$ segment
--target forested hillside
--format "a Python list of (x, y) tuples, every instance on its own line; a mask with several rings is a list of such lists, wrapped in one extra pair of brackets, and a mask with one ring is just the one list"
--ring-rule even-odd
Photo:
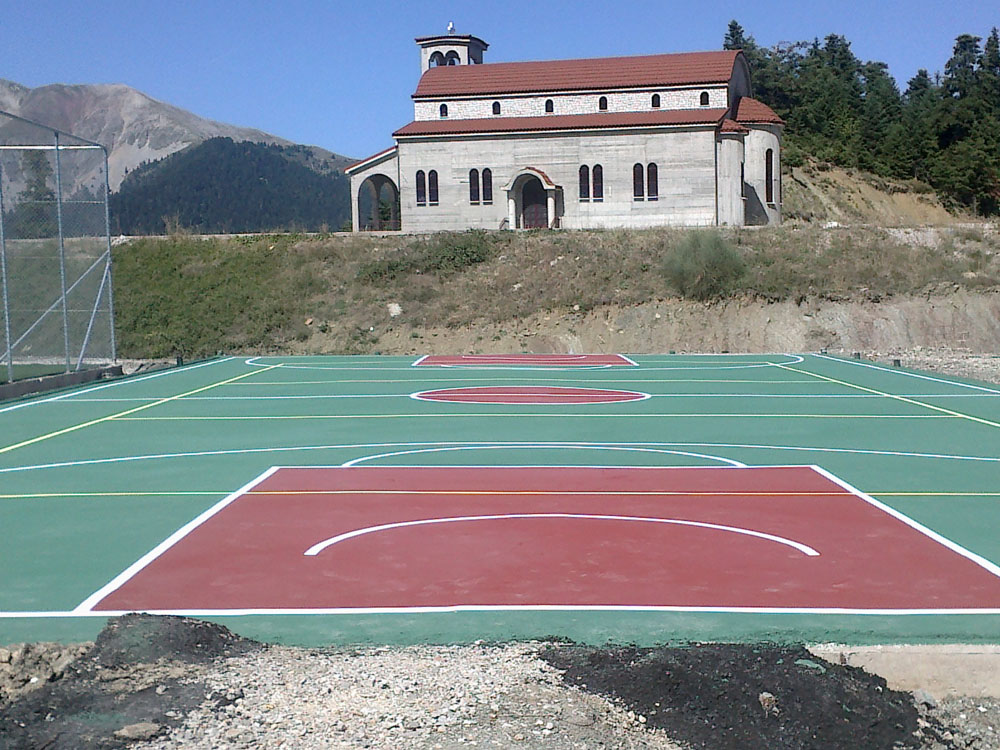
[(340, 229), (350, 218), (349, 183), (341, 172), (318, 163), (306, 147), (269, 145), (220, 137), (210, 139), (160, 160), (143, 165), (129, 174), (111, 200), (112, 232), (118, 234), (161, 234), (180, 228), (202, 233), (230, 233), (283, 230), (327, 231)]
[(1000, 37), (995, 27), (985, 39), (968, 33), (958, 37), (941, 76), (921, 68), (901, 93), (885, 62), (858, 60), (845, 37), (831, 33), (823, 39), (761, 47), (734, 19), (724, 38), (725, 49), (743, 49), (750, 63), (755, 97), (770, 105), (786, 122), (783, 158), (786, 166), (797, 166), (810, 157), (886, 177), (928, 183), (952, 206), (984, 215), (1000, 213)]

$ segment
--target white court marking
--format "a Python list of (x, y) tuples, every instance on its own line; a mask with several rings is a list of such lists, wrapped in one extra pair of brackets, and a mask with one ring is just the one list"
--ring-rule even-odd
[(357, 466), (364, 462), (399, 456), (438, 452), (489, 450), (542, 450), (560, 449), (639, 452), (675, 455), (716, 461), (736, 468), (747, 468), (746, 464), (732, 459), (706, 454), (659, 448), (632, 446), (565, 445), (538, 443), (540, 444), (494, 445), (430, 447), (390, 452), (359, 457), (343, 463), (339, 466), (344, 467)]
[[(140, 382), (213, 365), (233, 361), (234, 356), (191, 365), (173, 368), (136, 377), (128, 376), (110, 383), (89, 387), (79, 391), (75, 390), (64, 393), (60, 395), (47, 398), (35, 399), (1, 408), (0, 413), (3, 413), (41, 404), (63, 401), (84, 394), (109, 388)], [(159, 400), (159, 398), (153, 398), (149, 400)]]
[(868, 368), (887, 373), (940, 383), (982, 391), (995, 395), (1000, 395), (1000, 390), (953, 380), (894, 369), (870, 363), (842, 359), (821, 354), (814, 354), (810, 356), (833, 362)]
[(702, 528), (750, 536), (792, 547), (807, 556), (814, 557), (821, 555), (814, 548), (799, 542), (775, 535), (750, 529), (704, 522), (653, 517), (567, 513), (526, 513), (524, 514), (506, 514), (445, 517), (391, 523), (361, 528), (340, 534), (321, 541), (306, 550), (303, 556), (315, 556), (333, 545), (355, 538), (371, 534), (403, 528), (464, 522), (472, 522), (517, 519), (570, 519), (631, 522), (684, 526)]
[[(710, 370), (749, 369), (803, 363), (805, 357), (798, 355), (782, 354), (790, 359), (784, 362), (759, 362), (735, 365), (716, 364), (685, 366), (661, 367), (642, 364), (638, 366), (644, 371)], [(444, 368), (467, 370), (532, 370), (559, 371), (587, 369), (608, 369), (622, 365), (585, 365), (564, 367), (554, 366), (549, 367), (539, 366), (507, 366), (443, 365)], [(290, 364), (282, 363), (283, 370), (334, 370), (339, 371), (360, 370), (385, 372), (392, 371), (412, 371), (413, 364), (402, 367), (355, 367), (338, 365), (326, 366)], [(253, 357), (244, 361), (249, 366), (263, 367), (268, 365), (255, 360), (267, 359), (264, 357)]]
[[(473, 441), (453, 441), (419, 442), (393, 442), (352, 444), (330, 444), (299, 446), (278, 446), (130, 455), (0, 468), (0, 474), (138, 461), (206, 457), (226, 455), (245, 455), (270, 453), (349, 450), (409, 446), (462, 446), (473, 448), (482, 446), (499, 447), (519, 447), (526, 443), (477, 443)], [(586, 443), (560, 442), (529, 444), (549, 448), (613, 448), (621, 446), (654, 447), (724, 448), (746, 450), (765, 450), (884, 456), (906, 458), (950, 460), (995, 463), (1000, 463), (1000, 456), (972, 456), (966, 455), (828, 447), (731, 443), (681, 442)]]

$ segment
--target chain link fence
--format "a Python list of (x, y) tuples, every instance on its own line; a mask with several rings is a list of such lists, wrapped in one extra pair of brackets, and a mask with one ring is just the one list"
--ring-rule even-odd
[(69, 372), (113, 362), (116, 358), (111, 272), (111, 252), (108, 209), (108, 159), (104, 146), (0, 110), (0, 283), (2, 287), (2, 318), (0, 322), (0, 381), (57, 372)]

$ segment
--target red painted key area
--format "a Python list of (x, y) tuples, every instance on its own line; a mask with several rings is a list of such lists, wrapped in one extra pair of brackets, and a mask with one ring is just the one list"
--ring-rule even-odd
[[(613, 606), (802, 609), (923, 609), (1000, 607), (1000, 577), (809, 467), (765, 468), (394, 468), (282, 468), (202, 522), (100, 602), (97, 610), (204, 610), (443, 607), (466, 606)], [(766, 534), (815, 549), (817, 555), (753, 534)], [(340, 534), (343, 538), (310, 557), (305, 551)]]

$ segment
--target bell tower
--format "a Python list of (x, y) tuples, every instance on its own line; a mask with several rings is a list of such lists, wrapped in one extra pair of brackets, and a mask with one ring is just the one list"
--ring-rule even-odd
[(449, 22), (447, 34), (421, 37), (414, 39), (420, 48), (422, 74), (432, 67), (441, 66), (479, 64), (483, 63), (483, 53), (488, 48), (488, 44), (480, 38), (470, 35), (459, 35), (455, 33), (454, 24)]

